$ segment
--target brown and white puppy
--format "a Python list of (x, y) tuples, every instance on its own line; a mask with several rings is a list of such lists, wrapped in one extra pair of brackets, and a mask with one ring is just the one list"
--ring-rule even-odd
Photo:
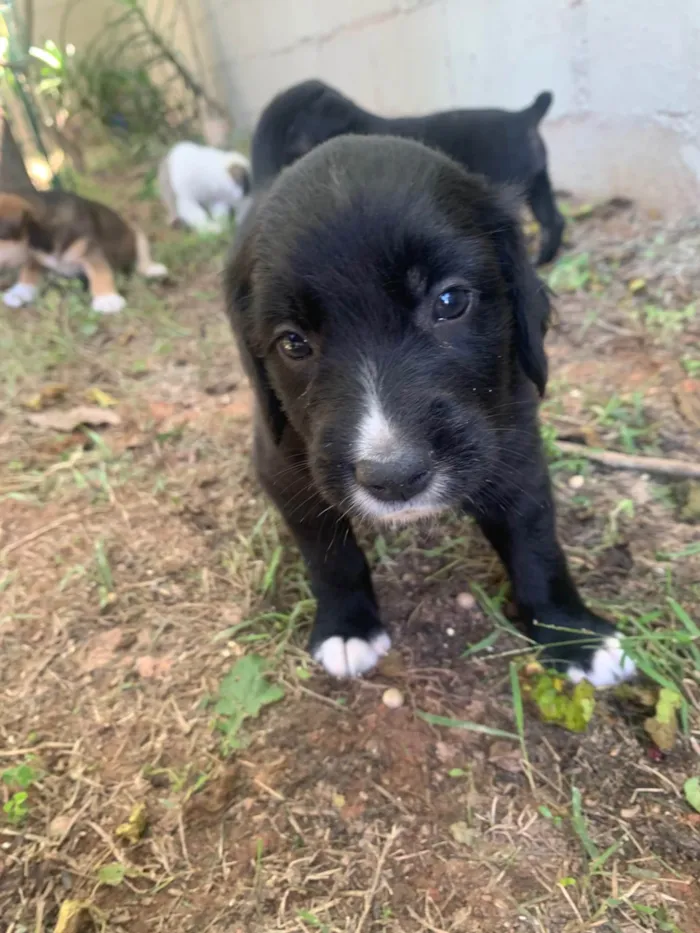
[(159, 192), (167, 210), (169, 223), (173, 225), (179, 222), (201, 233), (217, 233), (223, 230), (232, 212), (236, 212), (239, 218), (246, 197), (250, 190), (250, 164), (246, 157), (235, 151), (226, 151), (189, 142), (184, 140), (173, 147), (161, 163), (158, 174)]
[(168, 274), (166, 267), (152, 261), (148, 241), (142, 231), (130, 225), (117, 213), (105, 205), (62, 191), (27, 191), (20, 194), (0, 192), (0, 268), (20, 268), (18, 281), (2, 295), (7, 307), (17, 308), (32, 302), (36, 297), (42, 272), (47, 269), (65, 277), (86, 277), (92, 298), (92, 308), (99, 313), (118, 313), (125, 305), (125, 299), (117, 292), (114, 277), (117, 272), (129, 274), (135, 270), (146, 278), (161, 278)]

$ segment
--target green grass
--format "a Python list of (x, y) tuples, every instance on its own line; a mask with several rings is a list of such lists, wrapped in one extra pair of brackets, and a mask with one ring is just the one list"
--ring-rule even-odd
[(666, 308), (651, 304), (645, 304), (641, 310), (636, 313), (644, 328), (664, 342), (671, 340), (683, 332), (689, 323), (696, 319), (697, 309), (693, 302), (680, 309)]
[(604, 404), (591, 404), (590, 409), (594, 416), (593, 423), (612, 442), (620, 446), (624, 452), (632, 454), (642, 451), (654, 451), (657, 430), (655, 425), (649, 423), (644, 408), (644, 398), (642, 393), (636, 392), (624, 398), (614, 393)]

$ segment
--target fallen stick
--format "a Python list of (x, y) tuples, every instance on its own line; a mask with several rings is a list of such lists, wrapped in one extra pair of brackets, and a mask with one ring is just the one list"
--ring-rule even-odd
[(564, 453), (577, 457), (581, 457), (612, 468), (662, 474), (678, 477), (700, 479), (700, 463), (694, 463), (673, 459), (632, 455), (612, 451), (593, 448), (578, 443), (563, 441), (556, 441), (557, 447)]
[(5, 546), (0, 552), (0, 561), (4, 560), (11, 553), (29, 543), (34, 541), (64, 524), (80, 517), (80, 513), (73, 512), (53, 521), (46, 525)]

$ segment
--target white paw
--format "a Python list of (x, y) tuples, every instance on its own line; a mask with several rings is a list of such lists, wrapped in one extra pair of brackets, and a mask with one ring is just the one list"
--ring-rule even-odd
[(150, 263), (143, 272), (144, 277), (150, 279), (158, 279), (167, 277), (168, 273), (167, 267), (161, 263)]
[(578, 683), (585, 679), (595, 687), (605, 687), (614, 685), (633, 677), (636, 672), (636, 666), (630, 657), (626, 655), (619, 638), (615, 636), (605, 638), (601, 647), (597, 649), (593, 655), (590, 670), (586, 671), (577, 666), (571, 666), (567, 671), (567, 678), (574, 683)]
[(121, 295), (114, 293), (94, 297), (92, 301), (92, 307), (94, 311), (105, 314), (116, 313), (122, 310), (126, 306), (126, 301)]
[(314, 652), (314, 659), (321, 664), (330, 675), (340, 678), (359, 676), (375, 667), (381, 657), (387, 654), (391, 646), (390, 637), (384, 632), (380, 632), (369, 641), (359, 638), (351, 638), (347, 641), (339, 636), (330, 637), (320, 644)]
[(16, 282), (11, 288), (4, 292), (3, 297), (4, 304), (11, 308), (18, 308), (26, 304), (33, 302), (37, 294), (37, 287), (28, 283)]
[(226, 223), (223, 221), (215, 219), (208, 219), (196, 226), (196, 232), (201, 236), (218, 236), (222, 234), (226, 228)]

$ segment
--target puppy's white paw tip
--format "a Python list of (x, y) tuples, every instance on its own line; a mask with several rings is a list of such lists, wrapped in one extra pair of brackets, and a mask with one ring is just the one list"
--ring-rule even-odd
[(359, 676), (375, 667), (380, 657), (387, 653), (391, 644), (389, 637), (386, 633), (380, 632), (370, 642), (360, 638), (351, 638), (346, 640), (339, 636), (334, 636), (327, 639), (318, 646), (314, 652), (314, 659), (322, 665), (331, 676), (342, 678)]
[(94, 297), (92, 303), (92, 307), (95, 312), (106, 314), (122, 311), (126, 304), (126, 300), (121, 295), (114, 293)]
[(163, 263), (151, 263), (143, 272), (144, 277), (150, 279), (166, 278), (168, 274), (168, 269)]
[(33, 285), (21, 282), (17, 282), (3, 294), (3, 301), (6, 306), (12, 308), (18, 308), (30, 303), (34, 300), (37, 294), (37, 288)]
[(381, 657), (387, 654), (391, 647), (391, 640), (389, 636), (386, 632), (381, 632), (371, 640), (371, 645), (377, 654)]
[(620, 639), (616, 636), (608, 636), (593, 654), (590, 669), (586, 671), (578, 666), (571, 666), (567, 671), (567, 678), (574, 683), (578, 683), (585, 679), (597, 688), (612, 686), (632, 678), (636, 672), (636, 666), (630, 657), (625, 653)]

